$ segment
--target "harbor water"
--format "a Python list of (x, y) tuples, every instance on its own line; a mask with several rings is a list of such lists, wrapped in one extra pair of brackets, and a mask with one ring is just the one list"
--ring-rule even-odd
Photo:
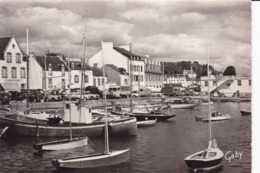
[[(196, 115), (208, 115), (208, 106), (199, 106), (193, 109), (179, 109), (173, 110), (177, 116), (165, 122), (158, 122), (155, 126), (143, 128), (138, 128), (138, 132), (137, 136), (127, 137), (122, 136), (110, 138), (110, 149), (113, 150), (131, 148), (131, 157), (129, 162), (113, 166), (90, 169), (83, 169), (63, 171), (57, 171), (51, 164), (51, 159), (81, 156), (91, 153), (102, 152), (104, 145), (103, 138), (90, 138), (90, 142), (87, 146), (70, 150), (47, 152), (40, 156), (34, 155), (34, 151), (32, 145), (38, 142), (42, 142), (57, 139), (55, 138), (46, 138), (21, 137), (5, 140), (0, 140), (0, 172), (57, 172), (86, 173), (165, 173), (185, 173), (192, 172), (187, 167), (184, 161), (184, 158), (196, 152), (207, 148), (209, 136), (208, 131), (208, 123), (194, 120)], [(219, 122), (212, 122), (212, 129), (213, 135), (216, 139), (219, 147), (223, 152), (225, 156), (222, 161), (222, 166), (209, 172), (220, 173), (251, 173), (251, 116), (241, 116), (240, 111), (250, 106), (251, 102), (226, 102), (224, 103), (214, 103), (211, 108), (222, 113), (227, 113), (231, 115), (231, 119)]]

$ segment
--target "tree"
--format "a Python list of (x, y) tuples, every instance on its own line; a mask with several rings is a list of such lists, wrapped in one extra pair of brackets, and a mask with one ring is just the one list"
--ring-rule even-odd
[(234, 66), (228, 66), (227, 68), (226, 66), (225, 72), (224, 70), (223, 76), (235, 76), (236, 74), (236, 70)]

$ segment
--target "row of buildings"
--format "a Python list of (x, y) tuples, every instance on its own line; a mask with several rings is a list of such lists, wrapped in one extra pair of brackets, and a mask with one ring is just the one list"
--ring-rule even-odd
[[(9, 37), (0, 38), (0, 86), (2, 90), (16, 90), (25, 89), (27, 85), (27, 72), (29, 73), (28, 77), (29, 89), (41, 89), (45, 90), (64, 89), (68, 88), (70, 83), (71, 88), (80, 88), (83, 79), (84, 86), (96, 86), (102, 91), (104, 82), (109, 85), (126, 86), (132, 86), (134, 91), (145, 87), (160, 91), (164, 84), (165, 83), (169, 83), (182, 84), (182, 86), (188, 86), (195, 82), (196, 75), (192, 70), (184, 70), (182, 75), (170, 75), (164, 76), (163, 67), (163, 62), (155, 61), (147, 55), (142, 55), (130, 52), (130, 46), (115, 47), (112, 42), (102, 42), (102, 46), (100, 50), (88, 60), (88, 63), (83, 66), (81, 60), (76, 61), (76, 59), (71, 58), (70, 60), (62, 54), (58, 53), (48, 53), (44, 56), (38, 56), (31, 53), (27, 56), (22, 50), (13, 36)], [(220, 90), (226, 93), (232, 93), (236, 90), (240, 90), (242, 92), (251, 93), (251, 78), (229, 77), (230, 78), (223, 77), (219, 78), (212, 75), (209, 81), (203, 78), (199, 81), (196, 81), (205, 91), (208, 85), (209, 85), (212, 91)], [(105, 71), (105, 78), (103, 75), (103, 66)], [(84, 74), (81, 73), (84, 68)]]

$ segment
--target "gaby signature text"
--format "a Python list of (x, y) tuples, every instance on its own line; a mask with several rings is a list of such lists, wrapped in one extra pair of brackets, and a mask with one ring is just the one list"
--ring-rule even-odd
[(243, 151), (238, 151), (236, 150), (235, 152), (229, 151), (225, 153), (225, 159), (229, 161), (229, 164), (233, 159), (237, 159), (241, 160), (243, 153)]

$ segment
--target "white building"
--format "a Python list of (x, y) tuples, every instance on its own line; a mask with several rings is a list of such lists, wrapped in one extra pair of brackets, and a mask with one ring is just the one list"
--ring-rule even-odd
[(186, 76), (187, 76), (191, 79), (195, 79), (196, 78), (196, 74), (192, 69), (188, 70), (184, 69), (183, 71), (183, 75)]
[(163, 85), (163, 71), (162, 67), (161, 62), (154, 60), (150, 58), (148, 57), (150, 56), (146, 56), (145, 58), (144, 56), (145, 70), (145, 83), (146, 87), (151, 87), (161, 89)]
[[(82, 66), (80, 61), (70, 61), (71, 77), (71, 88), (81, 88), (82, 76)], [(84, 85), (85, 87), (89, 86), (93, 86), (94, 84), (94, 82), (93, 71), (91, 67), (87, 65), (85, 65), (84, 70), (85, 70), (85, 74)]]
[(25, 89), (26, 87), (26, 57), (22, 50), (20, 48), (17, 42), (14, 37), (13, 35), (12, 37), (8, 37), (0, 38), (0, 79), (1, 89), (10, 90), (16, 90)]
[(125, 48), (121, 47), (114, 47), (112, 42), (104, 42), (101, 50), (96, 54), (89, 59), (89, 65), (91, 66), (100, 67), (98, 68), (103, 67), (102, 56), (103, 54), (104, 61), (104, 65), (107, 64), (113, 64), (118, 67), (126, 69), (126, 72), (130, 74), (128, 80), (130, 85), (131, 80), (132, 82), (133, 90), (138, 90), (138, 87), (145, 87), (145, 78), (144, 80), (145, 73), (144, 62), (143, 57), (134, 53), (132, 53), (132, 60), (130, 55), (130, 51)]
[(52, 54), (54, 53), (49, 53), (45, 55), (47, 56), (35, 56), (32, 54), (30, 54), (30, 60), (29, 58), (30, 64), (30, 69), (29, 74), (30, 72), (30, 77), (29, 79), (30, 83), (29, 88), (32, 89), (54, 90), (57, 89), (65, 89), (68, 83), (68, 69), (63, 59), (64, 59), (63, 55), (58, 53)]
[(166, 77), (166, 83), (168, 84), (172, 83), (173, 84), (181, 84), (181, 86), (186, 87), (187, 87), (187, 81), (185, 76), (184, 75), (180, 75), (176, 74), (178, 75), (168, 75), (164, 76)]
[(221, 78), (210, 78), (209, 83), (207, 79), (201, 79), (201, 90), (207, 92), (208, 90), (208, 86), (209, 84), (210, 92), (217, 92), (217, 91), (226, 95), (227, 96), (232, 96), (235, 92), (239, 91), (242, 95), (246, 95), (250, 96), (251, 94), (251, 77), (230, 76), (224, 76)]
[(119, 68), (112, 64), (106, 64), (105, 67), (105, 73), (110, 75), (106, 75), (107, 77), (107, 82), (108, 84), (112, 84), (120, 86), (124, 86), (126, 85), (130, 86), (129, 83), (128, 78), (129, 80), (129, 75), (124, 68)]

